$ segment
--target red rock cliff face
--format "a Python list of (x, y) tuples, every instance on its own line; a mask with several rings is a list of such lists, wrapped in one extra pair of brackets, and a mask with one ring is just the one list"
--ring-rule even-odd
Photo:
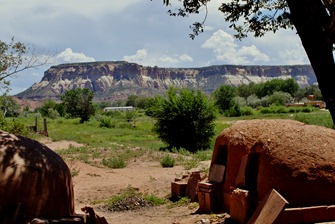
[(35, 84), (25, 91), (17, 95), (20, 98), (40, 99), (47, 98), (57, 98), (67, 90), (75, 88), (87, 88), (95, 92), (96, 99), (124, 99), (133, 94), (144, 96), (151, 96), (155, 94), (163, 94), (170, 86), (183, 87), (188, 87), (201, 90), (210, 93), (223, 84), (236, 86), (253, 82), (257, 83), (268, 80), (275, 77), (280, 78), (294, 78), (301, 85), (309, 85), (316, 82), (315, 76), (311, 67), (307, 65), (301, 66), (238, 66), (230, 65), (214, 66), (199, 68), (169, 68), (147, 67), (132, 63), (120, 61), (118, 62), (96, 62), (86, 63), (64, 64), (52, 67), (45, 72), (44, 76), (40, 82)]

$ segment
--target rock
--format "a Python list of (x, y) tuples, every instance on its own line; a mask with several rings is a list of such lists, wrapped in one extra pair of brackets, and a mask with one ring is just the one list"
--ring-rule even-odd
[(242, 84), (257, 83), (267, 81), (276, 78), (284, 79), (291, 78), (295, 79), (300, 86), (305, 86), (310, 85), (316, 82), (316, 78), (310, 65), (288, 66), (243, 66), (227, 65), (213, 66), (198, 68), (163, 68), (144, 66), (123, 61), (115, 61), (113, 62), (96, 62), (82, 63), (64, 64), (53, 66), (46, 71), (41, 81), (35, 84), (23, 92), (17, 95), (18, 98), (27, 99), (42, 99), (59, 98), (61, 94), (68, 90), (79, 87), (82, 88), (87, 88), (95, 92), (95, 98), (101, 100), (105, 99), (114, 100), (126, 99), (129, 95), (148, 96), (165, 93), (169, 86), (186, 87), (202, 90), (207, 93), (211, 93), (223, 84), (237, 86)]

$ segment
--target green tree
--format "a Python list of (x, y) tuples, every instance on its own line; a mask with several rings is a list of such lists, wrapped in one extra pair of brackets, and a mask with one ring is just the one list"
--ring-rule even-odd
[(82, 89), (79, 88), (66, 91), (65, 93), (61, 95), (61, 99), (64, 105), (65, 109), (66, 112), (72, 117), (77, 117), (81, 118), (80, 123), (82, 123), (89, 120), (90, 117), (95, 114), (95, 109), (92, 102), (94, 96), (94, 92), (86, 88)]
[(126, 102), (126, 106), (134, 106), (135, 107), (136, 106), (136, 102), (138, 98), (138, 96), (136, 95), (131, 95), (129, 96), (128, 97)]
[(13, 98), (13, 97), (6, 95), (8, 94), (2, 94), (4, 95), (0, 96), (0, 110), (1, 110), (4, 117), (16, 117), (19, 115), (20, 111), (20, 106)]
[(247, 84), (249, 85), (243, 84), (237, 87), (237, 95), (244, 98), (247, 102), (247, 98), (253, 94), (255, 93), (255, 85), (256, 84), (252, 83)]
[(233, 99), (237, 94), (237, 89), (234, 87), (226, 85), (223, 85), (217, 89), (213, 92), (213, 96), (214, 98), (215, 104), (219, 109), (221, 113), (223, 113), (227, 110), (236, 105), (236, 104)]
[(36, 107), (36, 111), (40, 112), (44, 117), (55, 117), (55, 113), (58, 113), (58, 116), (62, 116), (61, 117), (65, 116), (65, 108), (63, 103), (57, 103), (56, 101), (52, 100), (46, 100), (41, 107), (37, 108)]
[(274, 92), (273, 94), (269, 96), (267, 100), (270, 106), (271, 105), (273, 104), (278, 105), (286, 105), (284, 104), (289, 103), (293, 100), (292, 99), (291, 95), (287, 92)]
[[(236, 31), (235, 37), (240, 39), (247, 36), (249, 33), (253, 33), (255, 37), (261, 37), (267, 32), (275, 32), (280, 29), (295, 28), (298, 34), (315, 73), (321, 92), (335, 124), (335, 95), (334, 80), (332, 77), (335, 73), (335, 67), (333, 51), (333, 46), (335, 42), (335, 0), (329, 0), (252, 0), (248, 1), (244, 0), (235, 0), (225, 3), (224, 0), (219, 9), (225, 15), (225, 21), (229, 23), (229, 27)], [(207, 16), (207, 9), (206, 4), (211, 0), (183, 0), (180, 8), (175, 11), (169, 11), (171, 16), (186, 16), (199, 13), (202, 7), (206, 9)], [(194, 32), (190, 35), (192, 39), (202, 31), (205, 20), (201, 22), (195, 22), (192, 27)], [(167, 6), (171, 5), (172, 0), (163, 0), (163, 3)]]
[(273, 79), (271, 80), (266, 82), (260, 83), (255, 85), (255, 94), (260, 98), (271, 95), (275, 92), (285, 92), (290, 94), (291, 95), (295, 95), (297, 92), (299, 88), (299, 85), (292, 79), (280, 80), (282, 79)]
[(183, 148), (191, 152), (208, 149), (210, 146), (210, 140), (214, 134), (214, 121), (216, 117), (214, 104), (209, 100), (205, 94), (200, 91), (196, 91), (188, 89), (182, 89), (170, 88), (167, 92), (166, 97), (156, 96), (151, 105), (151, 107), (146, 110), (146, 114), (156, 119), (154, 127), (154, 131), (163, 142), (167, 143), (169, 149), (176, 148), (178, 149)]
[(301, 100), (305, 98), (307, 98), (307, 96), (312, 95), (314, 96), (314, 100), (323, 100), (321, 92), (317, 85), (310, 85), (312, 86), (307, 86), (299, 89), (296, 94), (295, 96), (296, 100), (300, 101)]

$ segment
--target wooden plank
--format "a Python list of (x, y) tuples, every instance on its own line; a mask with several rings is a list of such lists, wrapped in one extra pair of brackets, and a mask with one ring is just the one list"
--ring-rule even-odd
[(275, 189), (272, 189), (257, 208), (255, 212), (249, 221), (248, 224), (272, 224), (288, 203)]
[(225, 166), (223, 165), (214, 164), (210, 167), (209, 178), (209, 182), (222, 183), (224, 175), (225, 170)]
[(235, 185), (239, 187), (241, 187), (245, 186), (246, 178), (246, 171), (248, 160), (248, 155), (244, 155), (246, 156), (242, 157), (238, 173), (235, 180)]

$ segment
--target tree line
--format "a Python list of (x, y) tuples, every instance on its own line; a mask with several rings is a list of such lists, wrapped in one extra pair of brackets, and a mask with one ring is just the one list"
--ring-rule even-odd
[[(173, 87), (169, 88), (165, 95), (159, 95), (152, 97), (142, 97), (135, 95), (130, 95), (125, 101), (109, 102), (93, 102), (94, 96), (94, 92), (87, 89), (75, 89), (67, 91), (61, 95), (60, 101), (46, 100), (42, 106), (35, 109), (33, 113), (40, 113), (42, 117), (47, 117), (52, 119), (60, 117), (69, 118), (80, 118), (80, 123), (86, 122), (93, 116), (101, 113), (100, 126), (109, 128), (116, 127), (111, 122), (111, 116), (116, 116), (115, 113), (107, 112), (103, 112), (103, 108), (109, 106), (133, 106), (155, 120), (153, 130), (159, 139), (166, 143), (166, 149), (170, 150), (183, 148), (191, 152), (208, 149), (210, 146), (210, 140), (214, 134), (214, 123), (217, 116), (223, 115), (228, 117), (233, 116), (249, 115), (243, 111), (247, 108), (254, 108), (265, 107), (273, 105), (283, 105), (288, 102), (305, 100), (305, 96), (314, 95), (316, 99), (322, 99), (319, 89), (314, 85), (301, 88), (298, 85), (293, 79), (282, 80), (277, 79), (257, 84), (253, 83), (236, 87), (223, 85), (216, 89), (211, 95), (206, 95), (203, 91), (184, 88), (177, 88)], [(0, 121), (5, 121), (4, 117), (12, 117), (29, 112), (29, 108), (25, 107), (22, 112), (19, 112), (19, 107), (13, 99), (7, 96), (0, 96), (0, 102), (1, 114)], [(133, 120), (135, 112), (126, 112), (125, 119), (129, 122)], [(0, 128), (5, 127), (4, 123), (0, 123)]]

